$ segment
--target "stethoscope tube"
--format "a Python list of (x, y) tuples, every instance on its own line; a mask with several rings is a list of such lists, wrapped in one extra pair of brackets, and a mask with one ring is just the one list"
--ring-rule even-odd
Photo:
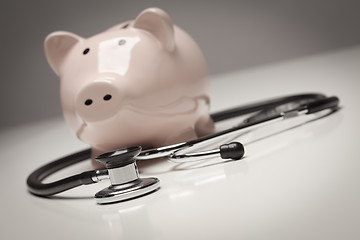
[(259, 111), (266, 109), (271, 109), (281, 105), (293, 102), (298, 102), (296, 101), (305, 102), (314, 101), (327, 98), (322, 94), (300, 94), (298, 95), (293, 95), (285, 97), (274, 98), (274, 99), (262, 101), (251, 104), (230, 109), (211, 114), (211, 118), (212, 118), (214, 122), (217, 122), (229, 119), (243, 115)]
[(58, 171), (62, 169), (72, 165), (90, 158), (91, 154), (91, 149), (87, 149), (82, 151), (81, 151), (59, 159), (55, 161), (49, 163), (39, 168), (29, 175), (27, 182), (28, 188), (30, 192), (36, 195), (45, 196), (53, 195), (70, 189), (82, 185), (89, 184), (93, 183), (92, 178), (94, 171), (89, 171), (74, 175), (54, 182), (48, 183), (41, 183), (45, 178)]
[[(252, 117), (242, 124), (226, 130), (186, 142), (158, 148), (143, 151), (139, 153), (136, 160), (146, 160), (161, 157), (169, 157), (171, 161), (178, 162), (183, 162), (187, 159), (218, 155), (225, 159), (228, 158), (237, 159), (241, 158), (244, 153), (244, 149), (241, 143), (236, 143), (224, 144), (217, 149), (194, 153), (189, 153), (195, 146), (202, 145), (207, 145), (211, 142), (217, 139), (246, 128), (269, 122), (269, 121), (281, 119), (298, 115), (299, 113), (304, 114), (309, 114), (328, 109), (336, 109), (338, 105), (339, 101), (337, 97), (326, 98), (323, 94), (301, 94), (264, 101), (249, 105), (235, 108), (211, 114), (211, 117), (215, 123), (232, 118), (255, 112), (261, 112), (253, 117)], [(78, 174), (50, 183), (41, 183), (45, 178), (62, 169), (82, 161), (90, 158), (91, 153), (91, 149), (87, 149), (49, 163), (39, 168), (30, 174), (27, 180), (28, 190), (32, 193), (39, 196), (50, 196), (78, 186), (96, 183), (104, 179), (108, 178), (108, 170), (96, 170), (88, 171)], [(269, 115), (260, 116), (262, 111), (272, 111), (279, 106), (294, 102), (298, 103), (298, 108)]]

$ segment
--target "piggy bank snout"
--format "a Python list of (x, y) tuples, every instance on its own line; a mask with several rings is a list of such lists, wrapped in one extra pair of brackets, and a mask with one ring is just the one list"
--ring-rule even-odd
[(78, 93), (75, 101), (76, 109), (77, 113), (83, 121), (88, 122), (94, 122), (104, 120), (113, 116), (118, 112), (122, 101), (122, 95), (113, 83), (104, 81), (100, 81), (91, 83), (83, 87)]

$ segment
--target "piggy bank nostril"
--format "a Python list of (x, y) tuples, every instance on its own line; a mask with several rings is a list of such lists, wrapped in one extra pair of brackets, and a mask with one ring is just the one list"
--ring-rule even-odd
[(106, 101), (107, 101), (111, 99), (113, 97), (109, 94), (107, 94), (102, 98)]
[(91, 105), (93, 102), (91, 99), (87, 99), (84, 104), (87, 106)]

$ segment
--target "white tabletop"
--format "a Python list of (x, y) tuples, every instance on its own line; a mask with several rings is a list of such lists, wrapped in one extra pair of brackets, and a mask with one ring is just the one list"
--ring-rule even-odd
[[(1, 172), (1, 239), (268, 239), (360, 239), (360, 126), (360, 66), (360, 47), (356, 47), (227, 74), (214, 77), (212, 88), (212, 111), (267, 98), (305, 92), (321, 92), (327, 95), (337, 95), (341, 101), (341, 110), (332, 115), (246, 146), (246, 157), (240, 161), (231, 161), (219, 164), (175, 164), (165, 161), (156, 161), (139, 164), (141, 176), (157, 176), (160, 180), (161, 188), (157, 192), (129, 201), (108, 205), (97, 205), (92, 197), (94, 193), (109, 185), (108, 181), (71, 190), (53, 199), (41, 198), (29, 194), (26, 187), (26, 179), (29, 173), (39, 166), (59, 157), (88, 147), (73, 136), (61, 118), (6, 130), (0, 132)], [(53, 179), (88, 169), (91, 163), (86, 162), (54, 175)]]

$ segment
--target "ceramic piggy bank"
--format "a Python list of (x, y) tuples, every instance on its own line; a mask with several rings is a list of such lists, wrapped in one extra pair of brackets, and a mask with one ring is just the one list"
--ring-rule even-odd
[(49, 64), (61, 80), (60, 87), (61, 102), (65, 119), (78, 138), (92, 146), (92, 159), (102, 153), (121, 148), (140, 144), (144, 148), (156, 147), (192, 139), (213, 132), (213, 123), (209, 116), (208, 75), (205, 61), (199, 48), (190, 36), (173, 24), (168, 15), (160, 9), (151, 8), (145, 10), (138, 15), (135, 20), (119, 24), (101, 33), (86, 39), (72, 33), (60, 31), (52, 33), (45, 39), (45, 51)]

